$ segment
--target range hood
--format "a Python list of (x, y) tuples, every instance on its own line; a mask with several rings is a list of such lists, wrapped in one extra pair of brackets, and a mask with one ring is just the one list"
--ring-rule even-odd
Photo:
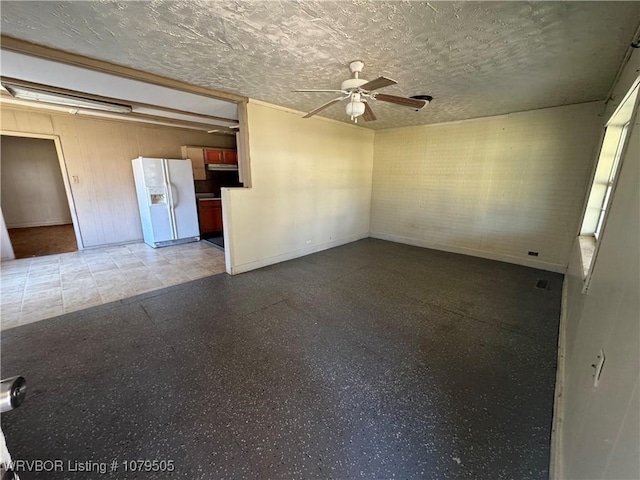
[(210, 171), (237, 171), (238, 169), (238, 165), (236, 164), (206, 164), (206, 169)]

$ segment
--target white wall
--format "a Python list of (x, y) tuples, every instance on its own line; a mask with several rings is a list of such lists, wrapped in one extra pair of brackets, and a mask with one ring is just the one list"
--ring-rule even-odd
[(6, 136), (2, 135), (1, 140), (1, 203), (7, 227), (12, 228), (70, 224), (72, 220), (55, 145), (52, 140)]
[[(406, 243), (495, 259), (563, 272), (568, 262), (573, 239), (578, 228), (584, 193), (590, 174), (599, 133), (598, 102), (437, 125), (392, 129), (376, 132), (373, 182), (371, 236)], [(528, 256), (529, 251), (539, 251), (539, 257)]]
[(370, 204), (373, 157), (373, 131), (334, 121), (320, 118), (303, 119), (301, 113), (251, 100), (248, 106), (248, 125), (252, 178), (252, 189), (223, 189), (223, 202), (228, 273), (239, 273), (300, 256), (366, 237), (369, 233)]
[[(564, 378), (561, 379), (562, 393), (561, 411), (555, 413), (560, 442), (557, 478), (578, 479), (636, 479), (640, 478), (640, 250), (640, 126), (636, 118), (613, 197), (587, 293), (582, 293), (583, 279), (580, 255), (577, 241), (574, 246), (566, 278), (567, 288), (565, 335)], [(618, 99), (626, 92), (640, 69), (640, 52), (635, 52), (635, 61), (630, 64), (616, 89)], [(593, 365), (601, 348), (605, 351), (606, 361), (597, 387), (593, 386)]]

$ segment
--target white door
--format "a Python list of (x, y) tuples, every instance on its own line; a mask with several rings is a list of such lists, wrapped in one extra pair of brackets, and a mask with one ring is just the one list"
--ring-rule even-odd
[(173, 208), (173, 216), (177, 233), (177, 239), (179, 239), (199, 236), (199, 226), (197, 214), (195, 191), (193, 178), (192, 165), (190, 161), (170, 159), (166, 161), (170, 191), (170, 197)]

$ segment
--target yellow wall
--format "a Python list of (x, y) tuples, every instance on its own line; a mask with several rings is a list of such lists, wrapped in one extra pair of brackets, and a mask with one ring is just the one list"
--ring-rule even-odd
[[(150, 125), (125, 121), (94, 119), (62, 113), (53, 113), (41, 110), (8, 107), (3, 105), (1, 109), (1, 127), (3, 131), (15, 131), (59, 136), (63, 152), (84, 247), (90, 247), (143, 240), (132, 169), (131, 160), (139, 156), (170, 158), (181, 158), (180, 146), (185, 144), (209, 146), (230, 147), (236, 144), (233, 136), (213, 135), (192, 130)], [(78, 177), (78, 184), (73, 181), (74, 175)]]
[[(601, 124), (597, 114), (602, 104), (589, 103), (444, 124), (376, 131), (372, 203), (371, 233), (373, 237), (564, 272), (568, 262), (571, 246), (578, 228), (585, 191), (592, 167)], [(537, 257), (528, 256), (529, 251), (539, 252)]]
[(248, 118), (252, 179), (252, 189), (223, 189), (223, 201), (227, 255), (227, 269), (232, 273), (239, 273), (307, 254), (368, 236), (369, 225), (374, 132), (347, 124), (320, 118), (303, 119), (301, 113), (250, 100), (248, 107)]

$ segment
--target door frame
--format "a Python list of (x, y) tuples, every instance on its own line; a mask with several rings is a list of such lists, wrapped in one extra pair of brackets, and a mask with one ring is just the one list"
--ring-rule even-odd
[(76, 208), (70, 181), (69, 182), (68, 172), (59, 135), (47, 134), (43, 134), (17, 131), (0, 129), (0, 135), (27, 138), (31, 138), (53, 140), (55, 147), (61, 172), (66, 195), (78, 248), (78, 250), (83, 250), (84, 246), (78, 221)]

